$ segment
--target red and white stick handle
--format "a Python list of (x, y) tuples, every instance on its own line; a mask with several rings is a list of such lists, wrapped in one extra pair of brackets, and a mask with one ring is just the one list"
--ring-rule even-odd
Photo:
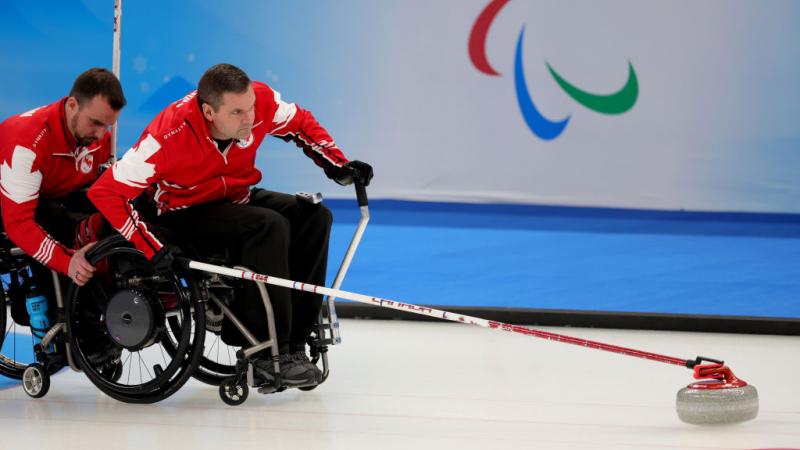
[[(114, 17), (112, 61), (112, 72), (117, 78), (121, 80), (120, 75), (121, 31), (122, 7), (122, 0), (114, 0)], [(110, 155), (109, 162), (113, 164), (116, 160), (116, 153), (118, 134), (118, 123), (116, 121), (112, 127)]]
[(527, 335), (558, 342), (567, 343), (586, 347), (685, 367), (687, 360), (603, 343), (602, 343), (523, 327), (440, 310), (428, 307), (415, 305), (397, 301), (313, 285), (237, 269), (228, 268), (195, 261), (190, 261), (187, 267), (198, 270), (236, 278), (255, 281), (288, 288), (346, 299), (375, 306), (404, 311), (426, 316), (493, 329)]

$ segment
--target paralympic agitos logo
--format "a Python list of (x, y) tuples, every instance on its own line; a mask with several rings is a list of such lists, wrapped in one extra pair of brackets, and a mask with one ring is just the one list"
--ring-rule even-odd
[[(581, 105), (593, 111), (603, 114), (613, 115), (625, 113), (633, 107), (637, 100), (639, 89), (635, 70), (629, 61), (628, 80), (622, 88), (616, 92), (608, 95), (590, 93), (575, 86), (563, 78), (549, 63), (545, 62), (548, 71), (564, 92)], [(514, 78), (517, 98), (521, 113), (527, 125), (535, 135), (544, 140), (553, 140), (562, 133), (570, 120), (571, 115), (559, 121), (550, 120), (539, 111), (530, 94), (525, 78), (522, 55), (525, 26), (523, 25), (517, 41), (514, 66)], [(489, 76), (500, 76), (500, 74), (490, 66), (485, 53), (485, 44), (488, 31), (496, 16), (509, 0), (492, 0), (480, 14), (472, 28), (468, 46), (469, 56), (476, 69)]]

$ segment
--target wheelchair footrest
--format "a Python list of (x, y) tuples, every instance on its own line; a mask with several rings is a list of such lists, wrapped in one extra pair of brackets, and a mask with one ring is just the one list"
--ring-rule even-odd
[(269, 394), (277, 392), (283, 389), (279, 389), (272, 385), (268, 384), (260, 387), (258, 387), (257, 392), (261, 394)]

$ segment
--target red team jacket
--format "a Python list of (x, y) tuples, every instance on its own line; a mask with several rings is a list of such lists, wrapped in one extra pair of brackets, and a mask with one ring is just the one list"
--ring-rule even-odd
[(244, 140), (234, 140), (224, 151), (220, 151), (208, 131), (195, 91), (168, 106), (146, 128), (137, 144), (99, 178), (88, 192), (89, 198), (112, 225), (150, 259), (164, 246), (148, 229), (130, 202), (146, 189), (156, 186), (153, 195), (159, 214), (211, 201), (223, 199), (242, 204), (249, 202), (250, 188), (261, 180), (261, 173), (255, 166), (256, 150), (268, 134), (293, 141), (331, 177), (348, 161), (325, 130), (307, 110), (281, 100), (280, 94), (262, 82), (252, 82), (256, 96), (254, 124), (250, 138)]
[(35, 213), (39, 199), (56, 199), (72, 193), (88, 185), (98, 178), (100, 165), (108, 160), (110, 152), (110, 133), (87, 147), (77, 148), (74, 138), (66, 126), (65, 111), (66, 97), (56, 102), (9, 118), (0, 124), (0, 205), (4, 227), (10, 239), (26, 253), (48, 267), (63, 274), (67, 273), (72, 251), (53, 239), (35, 221)]

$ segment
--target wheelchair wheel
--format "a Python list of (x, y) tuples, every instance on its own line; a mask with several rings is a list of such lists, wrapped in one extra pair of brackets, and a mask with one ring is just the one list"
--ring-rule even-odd
[[(205, 333), (205, 317), (202, 303), (197, 303), (189, 290), (191, 274), (154, 273), (151, 265), (138, 250), (133, 249), (121, 236), (114, 236), (99, 243), (87, 254), (87, 258), (98, 270), (92, 280), (83, 287), (73, 286), (68, 297), (67, 314), (70, 341), (78, 363), (92, 383), (112, 398), (129, 403), (153, 403), (168, 397), (177, 391), (188, 379), (200, 360)], [(166, 322), (171, 318), (192, 326), (180, 328), (174, 335), (167, 330)]]
[[(202, 382), (214, 386), (220, 386), (223, 381), (236, 375), (237, 353), (241, 350), (241, 346), (231, 346), (224, 342), (218, 329), (205, 331), (204, 339), (203, 354), (197, 367), (194, 371), (192, 376)], [(165, 340), (164, 345), (165, 349), (172, 355), (176, 354), (177, 343), (176, 336), (180, 336), (182, 329), (182, 323), (179, 317), (172, 316), (167, 318), (169, 340)], [(209, 295), (222, 296), (232, 288), (223, 285), (209, 288)], [(193, 295), (199, 298), (201, 294), (198, 290), (197, 285), (193, 282), (192, 289)], [(208, 312), (208, 308), (212, 308), (213, 301), (209, 298), (204, 305), (204, 311)], [(208, 324), (208, 316), (206, 319)]]
[(33, 398), (40, 398), (45, 396), (49, 390), (50, 384), (50, 378), (42, 365), (38, 363), (34, 363), (27, 367), (23, 372), (22, 383), (23, 389), (27, 395)]
[(2, 331), (2, 334), (0, 334), (0, 349), (2, 349), (3, 342), (5, 341), (5, 335), (7, 334), (6, 325), (7, 320), (6, 319), (8, 312), (7, 299), (6, 301), (5, 289), (0, 289), (0, 304), (3, 308), (0, 308), (0, 331)]
[(0, 375), (14, 379), (21, 380), (24, 371), (28, 365), (35, 361), (33, 350), (34, 342), (28, 325), (17, 324), (12, 313), (12, 302), (16, 296), (23, 296), (15, 300), (24, 302), (24, 294), (20, 285), (20, 273), (17, 269), (10, 271), (3, 271), (4, 278), (9, 277), (2, 281), (2, 297), (0, 301), (2, 305), (0, 312), (0, 322), (2, 326), (3, 334), (0, 338)]
[(4, 297), (2, 311), (0, 312), (2, 325), (3, 335), (0, 339), (0, 345), (2, 349), (0, 352), (0, 374), (10, 378), (18, 380), (22, 378), (22, 374), (25, 369), (33, 360), (32, 346), (33, 344), (32, 339), (28, 336), (29, 332), (28, 327), (19, 326), (10, 315), (10, 306)]
[(247, 399), (249, 393), (249, 389), (246, 383), (242, 380), (240, 380), (236, 377), (230, 377), (223, 380), (219, 385), (219, 394), (223, 402), (234, 407), (241, 404)]

